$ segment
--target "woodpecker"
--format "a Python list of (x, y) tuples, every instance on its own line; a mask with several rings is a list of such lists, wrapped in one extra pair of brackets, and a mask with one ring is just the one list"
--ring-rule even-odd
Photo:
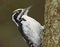
[(23, 8), (19, 9), (17, 9), (13, 11), (12, 18), (13, 22), (17, 25), (19, 31), (23, 37), (26, 41), (29, 47), (41, 47), (43, 36), (43, 34), (44, 26), (43, 26), (37, 21), (33, 18), (29, 16), (28, 15), (29, 9), (30, 11), (31, 6), (30, 6), (26, 8), (21, 9)]

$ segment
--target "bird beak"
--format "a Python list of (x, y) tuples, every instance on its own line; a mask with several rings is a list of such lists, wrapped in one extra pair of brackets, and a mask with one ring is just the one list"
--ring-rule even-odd
[(26, 10), (24, 12), (26, 13), (24, 13), (26, 16), (29, 10), (32, 6), (30, 6), (24, 9)]
[(30, 6), (25, 9), (28, 10), (33, 6)]

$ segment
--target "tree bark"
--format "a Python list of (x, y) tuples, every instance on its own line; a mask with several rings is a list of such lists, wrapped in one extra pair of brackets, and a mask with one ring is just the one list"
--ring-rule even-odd
[(46, 47), (60, 47), (60, 0), (46, 0), (45, 5), (45, 13), (44, 17), (45, 23), (45, 29), (44, 34), (43, 45), (41, 46)]

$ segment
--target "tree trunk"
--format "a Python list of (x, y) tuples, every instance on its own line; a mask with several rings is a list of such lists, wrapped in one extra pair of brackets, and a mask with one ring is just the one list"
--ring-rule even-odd
[(45, 5), (45, 13), (44, 17), (45, 23), (45, 27), (44, 36), (43, 43), (42, 47), (60, 47), (60, 0), (46, 0)]

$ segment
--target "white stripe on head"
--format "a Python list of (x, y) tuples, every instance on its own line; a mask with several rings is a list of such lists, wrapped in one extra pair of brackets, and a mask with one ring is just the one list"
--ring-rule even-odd
[(24, 11), (24, 9), (18, 9), (23, 11), (18, 15), (17, 20), (20, 20), (18, 19), (22, 16), (21, 15)]
[(12, 15), (12, 19), (14, 23), (18, 26), (18, 25), (14, 19), (14, 16), (16, 13)]

